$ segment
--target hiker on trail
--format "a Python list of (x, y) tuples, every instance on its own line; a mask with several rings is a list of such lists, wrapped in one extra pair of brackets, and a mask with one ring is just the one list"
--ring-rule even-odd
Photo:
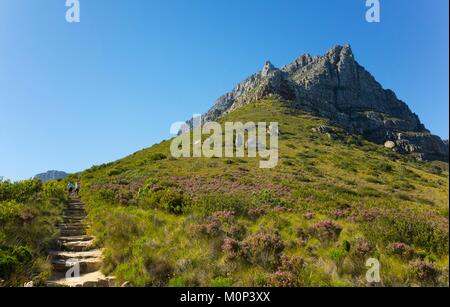
[(77, 181), (75, 185), (75, 191), (76, 195), (78, 195), (80, 190), (80, 183)]
[(74, 189), (74, 184), (73, 186), (72, 182), (69, 182), (67, 186), (68, 192), (69, 192), (69, 196), (71, 195)]

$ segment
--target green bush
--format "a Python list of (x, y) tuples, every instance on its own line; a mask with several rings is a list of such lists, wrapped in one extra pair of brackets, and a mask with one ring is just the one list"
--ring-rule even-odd
[(48, 252), (54, 245), (58, 233), (56, 226), (66, 195), (64, 183), (51, 181), (44, 184), (36, 179), (17, 182), (0, 182), (0, 279), (4, 279), (7, 286), (21, 286), (25, 282), (33, 280), (36, 285), (44, 282), (49, 276), (49, 267), (46, 259)]
[(175, 277), (169, 280), (168, 285), (168, 287), (178, 287), (178, 288), (182, 287), (186, 287), (187, 283), (184, 277), (178, 276), (179, 277)]
[(345, 259), (348, 255), (348, 251), (341, 247), (339, 248), (335, 248), (330, 251), (329, 255), (330, 257), (335, 263), (338, 268), (342, 268), (341, 267)]
[(393, 171), (393, 167), (389, 164), (385, 162), (379, 162), (374, 166), (374, 170), (377, 171), (385, 173), (391, 172)]
[(381, 213), (372, 223), (361, 224), (361, 228), (364, 233), (366, 238), (374, 245), (379, 244), (383, 246), (387, 246), (391, 243), (402, 242), (411, 246), (424, 249), (429, 252), (434, 252), (440, 255), (447, 255), (449, 248), (449, 239), (448, 224), (444, 221), (431, 221), (425, 216), (416, 214), (415, 212), (407, 210), (399, 211), (390, 210)]
[(22, 246), (16, 246), (11, 248), (5, 247), (0, 247), (0, 278), (7, 280), (10, 278), (10, 275), (22, 267), (29, 264), (32, 260), (32, 255), (31, 251), (27, 248)]
[(63, 202), (67, 200), (67, 194), (65, 184), (66, 183), (54, 181), (50, 181), (43, 184), (43, 193), (47, 200), (53, 200)]
[(155, 185), (148, 185), (143, 188), (139, 190), (137, 197), (138, 204), (144, 208), (151, 208), (164, 210), (170, 213), (176, 214), (180, 214), (184, 212), (185, 208), (189, 205), (189, 200), (180, 192), (172, 188), (164, 189), (161, 187), (155, 187)]
[(210, 287), (221, 288), (228, 288), (233, 286), (233, 279), (231, 278), (218, 277), (211, 280), (210, 285)]
[(111, 176), (116, 176), (121, 174), (126, 171), (124, 170), (126, 169), (120, 168), (115, 168), (111, 169), (108, 173), (108, 176), (113, 177)]
[(41, 181), (37, 180), (24, 180), (26, 181), (21, 181), (13, 183), (9, 181), (0, 181), (0, 201), (5, 201), (14, 200), (19, 202), (23, 202), (28, 201), (38, 196), (38, 193), (42, 191), (43, 185)]
[(163, 191), (163, 192), (160, 199), (160, 204), (162, 208), (171, 213), (175, 214), (179, 214), (183, 213), (183, 211), (187, 203), (182, 193), (177, 191), (171, 190), (169, 190), (171, 189)]
[(259, 265), (266, 269), (272, 269), (276, 268), (280, 264), (281, 256), (285, 246), (281, 237), (277, 231), (262, 230), (257, 233), (249, 236), (243, 241), (242, 246), (243, 253), (245, 258), (251, 263), (255, 265)]
[(154, 153), (150, 155), (149, 160), (152, 161), (158, 161), (167, 159), (167, 156), (165, 154), (161, 153)]

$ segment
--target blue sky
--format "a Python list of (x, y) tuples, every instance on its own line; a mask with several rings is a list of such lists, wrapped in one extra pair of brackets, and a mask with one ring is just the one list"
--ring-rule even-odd
[(188, 118), (193, 114), (205, 112), (220, 95), (230, 90), (235, 84), (261, 68), (266, 60), (270, 60), (277, 66), (283, 66), (303, 53), (324, 54), (332, 45), (350, 43), (359, 63), (366, 67), (385, 87), (393, 89), (402, 100), (406, 101), (433, 133), (448, 139), (449, 109), (448, 64), (448, 0), (381, 0), (381, 24), (370, 24), (365, 21), (365, 0), (143, 0), (81, 0), (81, 23), (71, 25), (65, 21), (65, 0), (0, 0), (0, 175), (14, 180), (29, 178), (37, 173), (51, 169), (73, 172), (82, 170), (96, 164), (112, 161), (168, 138), (171, 123)]

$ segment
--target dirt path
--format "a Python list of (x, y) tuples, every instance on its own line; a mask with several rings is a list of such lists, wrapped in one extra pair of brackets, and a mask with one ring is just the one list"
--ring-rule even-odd
[(94, 247), (94, 238), (87, 235), (86, 228), (87, 230), (85, 205), (77, 198), (71, 198), (69, 205), (64, 211), (63, 216), (63, 223), (59, 224), (60, 236), (58, 240), (59, 246), (59, 250), (51, 251), (49, 255), (52, 265), (52, 269), (53, 273), (48, 285), (54, 287), (60, 286), (75, 287), (108, 287), (113, 285), (113, 278), (104, 276), (100, 271), (102, 263), (102, 250)]

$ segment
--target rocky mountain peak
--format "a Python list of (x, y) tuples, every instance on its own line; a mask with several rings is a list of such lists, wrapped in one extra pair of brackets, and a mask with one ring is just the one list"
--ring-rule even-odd
[(266, 61), (266, 62), (262, 70), (261, 69), (261, 74), (263, 77), (267, 77), (269, 74), (271, 72), (276, 70), (276, 68), (270, 61)]
[(360, 134), (369, 140), (381, 144), (395, 144), (394, 150), (404, 153), (413, 154), (420, 159), (436, 159), (448, 161), (448, 143), (443, 142), (439, 137), (431, 135), (421, 122), (418, 116), (411, 111), (407, 104), (397, 98), (394, 92), (383, 88), (379, 82), (362, 66), (356, 60), (350, 45), (336, 45), (322, 56), (301, 55), (290, 64), (278, 69), (268, 60), (262, 70), (238, 84), (233, 90), (218, 99), (212, 109), (204, 115), (204, 120), (215, 120), (228, 113), (242, 106), (273, 95), (277, 95), (283, 99), (292, 103), (292, 107), (301, 109), (318, 116), (327, 118), (330, 122), (345, 129), (350, 133)]
[(337, 45), (331, 48), (325, 55), (331, 57), (329, 58), (333, 58), (336, 60), (333, 62), (337, 63), (339, 59), (352, 58), (354, 58), (352, 49), (350, 45), (348, 44), (344, 44), (346, 45)]
[(34, 177), (34, 179), (40, 180), (44, 182), (45, 182), (52, 180), (57, 180), (66, 178), (68, 175), (68, 173), (61, 171), (51, 170), (44, 173), (39, 174)]

